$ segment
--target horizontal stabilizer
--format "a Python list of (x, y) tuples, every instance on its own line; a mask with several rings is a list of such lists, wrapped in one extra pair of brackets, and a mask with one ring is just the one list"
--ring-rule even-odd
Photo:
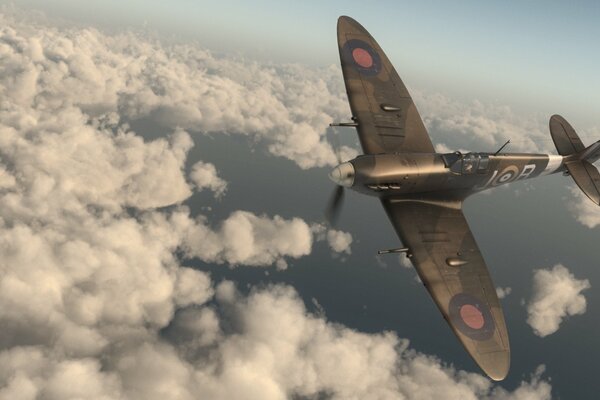
[(593, 163), (597, 161), (600, 157), (600, 141), (597, 141), (582, 151), (579, 155), (579, 159), (582, 160), (588, 161), (589, 163)]
[(595, 204), (600, 205), (600, 174), (597, 168), (587, 161), (583, 160), (584, 161), (575, 161), (567, 163), (565, 165), (570, 174), (580, 188)]

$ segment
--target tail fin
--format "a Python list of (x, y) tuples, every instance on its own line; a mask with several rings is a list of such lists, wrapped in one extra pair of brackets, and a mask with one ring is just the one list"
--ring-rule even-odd
[(573, 128), (564, 118), (558, 115), (553, 115), (550, 119), (550, 130), (552, 138), (560, 155), (565, 156), (564, 164), (572, 178), (581, 190), (596, 204), (600, 205), (600, 174), (598, 170), (592, 163), (600, 158), (600, 140), (586, 148)]
[(549, 125), (552, 138), (559, 154), (563, 156), (568, 156), (572, 154), (578, 153), (584, 150), (584, 146), (579, 137), (571, 125), (560, 115), (553, 115), (550, 119)]

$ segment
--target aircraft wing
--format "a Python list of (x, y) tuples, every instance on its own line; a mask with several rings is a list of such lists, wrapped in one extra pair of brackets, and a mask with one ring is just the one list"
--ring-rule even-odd
[(434, 149), (423, 122), (409, 93), (390, 61), (372, 36), (354, 19), (342, 15), (338, 20), (337, 28), (339, 49), (343, 74), (354, 121), (358, 124), (357, 128), (362, 148), (365, 154), (393, 153), (398, 152), (435, 153)]
[(460, 203), (437, 204), (388, 198), (382, 199), (382, 203), (392, 223), (404, 246), (408, 247), (412, 262), (416, 269), (420, 278), (450, 326), (476, 363), (494, 380), (503, 380), (508, 372), (510, 360), (510, 351), (507, 331), (502, 309), (489, 273), (462, 211)]

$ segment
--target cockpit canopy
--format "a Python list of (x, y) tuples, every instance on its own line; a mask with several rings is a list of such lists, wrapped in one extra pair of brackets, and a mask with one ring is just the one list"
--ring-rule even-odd
[(450, 169), (450, 171), (456, 174), (462, 175), (478, 173), (483, 174), (487, 172), (489, 164), (489, 154), (485, 153), (475, 153), (471, 152), (464, 154), (458, 151), (451, 153), (443, 154), (442, 157), (446, 167)]

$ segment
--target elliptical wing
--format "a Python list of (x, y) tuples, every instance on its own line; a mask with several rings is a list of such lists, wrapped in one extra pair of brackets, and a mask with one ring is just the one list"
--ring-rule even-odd
[(508, 373), (510, 361), (510, 352), (508, 335), (502, 309), (489, 273), (462, 211), (459, 203), (433, 204), (416, 201), (388, 198), (381, 201), (392, 223), (404, 246), (408, 247), (412, 262), (425, 286), (447, 322), (473, 359), (490, 378), (501, 381)]
[(353, 116), (356, 123), (361, 145), (365, 154), (393, 153), (398, 152), (434, 153), (435, 151), (422, 120), (408, 91), (390, 61), (375, 40), (360, 24), (350, 17), (343, 16), (338, 19), (337, 29), (339, 50), (344, 79)]

